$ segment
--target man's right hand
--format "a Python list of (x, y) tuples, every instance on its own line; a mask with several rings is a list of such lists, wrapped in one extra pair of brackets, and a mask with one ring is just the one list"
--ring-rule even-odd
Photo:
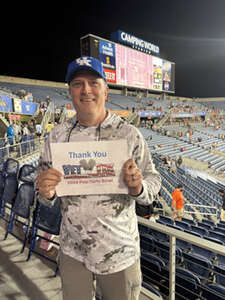
[(36, 185), (39, 190), (39, 193), (44, 197), (49, 199), (53, 197), (55, 194), (55, 188), (57, 184), (61, 181), (62, 174), (57, 170), (52, 168), (50, 168), (42, 172), (37, 176), (36, 181)]

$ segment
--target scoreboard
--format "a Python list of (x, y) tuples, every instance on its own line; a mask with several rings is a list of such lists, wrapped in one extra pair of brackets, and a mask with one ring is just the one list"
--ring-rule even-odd
[(90, 34), (88, 34), (80, 39), (81, 51), (81, 56), (91, 56), (100, 60), (103, 65), (108, 83), (113, 85), (131, 87), (151, 90), (154, 91), (175, 93), (175, 63), (163, 59), (157, 56), (154, 56), (120, 44), (110, 41), (101, 38)]

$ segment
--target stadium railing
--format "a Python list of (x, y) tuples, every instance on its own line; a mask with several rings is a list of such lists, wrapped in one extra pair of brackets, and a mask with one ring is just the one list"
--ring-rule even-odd
[(0, 147), (0, 165), (8, 158), (13, 158), (19, 160), (21, 160), (31, 155), (36, 153), (40, 153), (41, 150), (43, 146), (45, 138), (37, 138), (29, 139), (29, 137), (26, 141), (10, 145), (9, 144), (3, 147)]
[(201, 248), (209, 250), (218, 255), (224, 256), (224, 245), (216, 244), (214, 242), (207, 240), (201, 238), (192, 234), (169, 227), (158, 223), (150, 222), (150, 221), (140, 217), (138, 217), (138, 221), (140, 225), (144, 226), (152, 230), (158, 231), (169, 236), (169, 265), (168, 263), (169, 269), (169, 296), (168, 300), (175, 300), (176, 298), (175, 288), (176, 284), (176, 240), (178, 239)]

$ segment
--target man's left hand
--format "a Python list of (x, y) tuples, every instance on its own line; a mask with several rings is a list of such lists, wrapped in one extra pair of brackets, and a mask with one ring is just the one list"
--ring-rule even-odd
[(134, 160), (133, 159), (129, 159), (124, 163), (123, 167), (124, 183), (127, 185), (129, 194), (133, 196), (138, 196), (142, 191), (142, 180), (143, 180), (141, 171), (137, 166)]

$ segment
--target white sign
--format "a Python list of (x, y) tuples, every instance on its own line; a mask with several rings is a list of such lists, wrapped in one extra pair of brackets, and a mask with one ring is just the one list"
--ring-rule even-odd
[(61, 182), (56, 186), (56, 192), (58, 196), (75, 195), (106, 194), (128, 194), (128, 190), (123, 181), (122, 166), (128, 158), (128, 151), (127, 140), (123, 140), (105, 141), (96, 141), (61, 143), (51, 143), (51, 147), (53, 167), (58, 170), (63, 174)]

